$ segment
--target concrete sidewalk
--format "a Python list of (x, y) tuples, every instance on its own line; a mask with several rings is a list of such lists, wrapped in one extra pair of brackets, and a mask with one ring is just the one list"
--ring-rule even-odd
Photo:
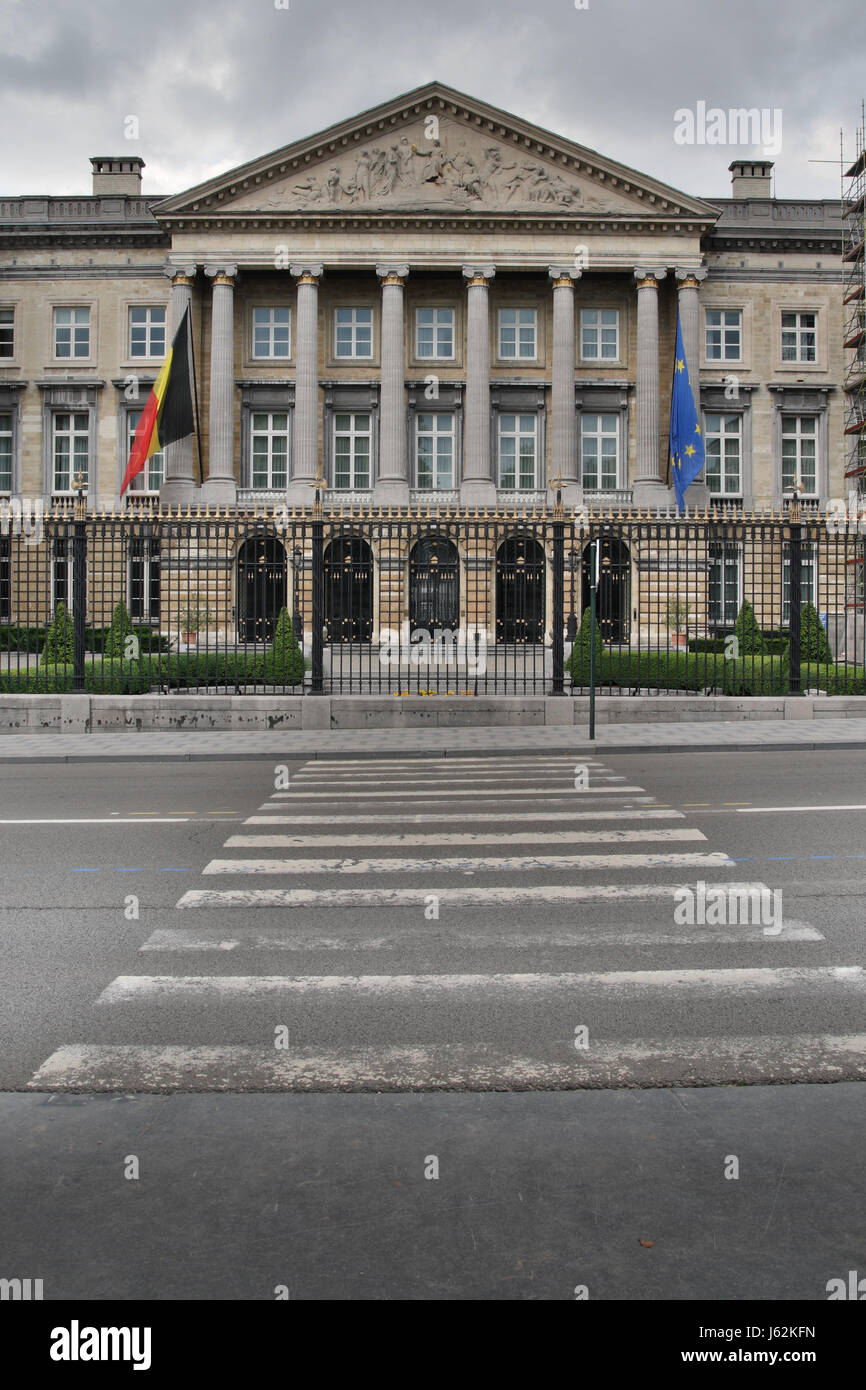
[(413, 729), (231, 731), (63, 734), (50, 731), (0, 735), (0, 763), (36, 762), (139, 761), (146, 759), (165, 761), (324, 758), (342, 754), (358, 758), (529, 754), (554, 751), (578, 754), (704, 751), (866, 750), (866, 719), (841, 719), (626, 723), (598, 725), (596, 741), (589, 742), (587, 724), (570, 727), (524, 727), (516, 726)]

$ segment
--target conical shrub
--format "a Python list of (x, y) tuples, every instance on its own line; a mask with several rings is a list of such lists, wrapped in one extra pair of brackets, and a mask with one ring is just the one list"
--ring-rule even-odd
[(58, 601), (55, 608), (54, 618), (47, 630), (41, 657), (42, 664), (55, 666), (74, 663), (74, 635), (72, 619), (64, 602)]
[(829, 664), (833, 663), (833, 654), (826, 632), (814, 605), (810, 602), (804, 606), (801, 616), (800, 647), (801, 659), (805, 661)]
[(262, 661), (262, 678), (266, 683), (277, 685), (294, 685), (302, 682), (304, 674), (304, 660), (302, 651), (294, 635), (292, 623), (287, 608), (283, 607), (279, 614), (272, 644)]
[(763, 635), (752, 607), (748, 600), (744, 600), (736, 620), (734, 632), (738, 643), (738, 649), (740, 657), (750, 654), (763, 655), (765, 650)]
[(573, 685), (586, 686), (590, 681), (590, 649), (593, 639), (595, 644), (595, 678), (597, 682), (601, 679), (602, 641), (599, 625), (596, 619), (594, 634), (592, 633), (590, 608), (588, 604), (584, 610), (579, 630), (575, 641), (570, 659), (570, 668)]

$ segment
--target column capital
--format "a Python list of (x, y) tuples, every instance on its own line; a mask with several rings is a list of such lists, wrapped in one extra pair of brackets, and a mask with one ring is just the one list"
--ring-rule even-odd
[(214, 284), (226, 284), (233, 285), (238, 273), (238, 265), (227, 263), (221, 264), (208, 264), (204, 266), (204, 274), (213, 280)]
[(554, 288), (573, 288), (574, 283), (582, 277), (582, 269), (571, 266), (553, 266), (548, 267), (548, 274)]
[(666, 277), (667, 272), (665, 267), (653, 267), (647, 268), (638, 266), (634, 270), (634, 276), (638, 289), (645, 288), (657, 288), (658, 284)]
[(675, 276), (679, 284), (680, 289), (690, 288), (699, 289), (701, 283), (708, 277), (708, 269), (704, 267), (694, 268), (687, 268), (677, 267), (675, 271)]
[(299, 283), (308, 284), (318, 284), (323, 274), (323, 265), (319, 263), (298, 263), (290, 265), (290, 273)]
[(194, 282), (198, 267), (195, 263), (190, 263), (183, 265), (167, 265), (163, 268), (163, 272), (166, 277), (170, 278), (173, 284), (185, 284)]
[(494, 278), (496, 273), (495, 266), (491, 264), (484, 264), (480, 265), (463, 265), (462, 273), (469, 286), (486, 286)]
[(409, 274), (409, 264), (381, 264), (376, 266), (376, 275), (384, 284), (403, 285)]

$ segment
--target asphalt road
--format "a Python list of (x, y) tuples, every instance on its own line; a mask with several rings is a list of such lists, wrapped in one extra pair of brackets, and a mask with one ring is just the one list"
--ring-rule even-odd
[[(270, 1298), (285, 1283), (294, 1298), (571, 1298), (580, 1284), (596, 1299), (826, 1299), (826, 1282), (862, 1265), (865, 1228), (858, 1186), (865, 1118), (864, 810), (862, 786), (866, 754), (848, 752), (605, 757), (575, 781), (574, 759), (534, 757), (290, 764), (287, 790), (266, 763), (5, 765), (2, 769), (0, 1049), (3, 1277), (45, 1277), (47, 1298)], [(699, 886), (756, 885), (782, 920), (701, 921)], [(676, 920), (674, 894), (690, 886), (697, 921)]]

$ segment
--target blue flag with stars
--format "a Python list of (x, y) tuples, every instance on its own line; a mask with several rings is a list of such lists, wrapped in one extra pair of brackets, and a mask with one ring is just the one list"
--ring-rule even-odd
[(670, 425), (670, 453), (672, 477), (679, 514), (683, 515), (685, 490), (703, 469), (705, 461), (705, 449), (699, 417), (690, 383), (688, 367), (683, 342), (681, 324), (678, 314), (675, 366), (672, 391)]

